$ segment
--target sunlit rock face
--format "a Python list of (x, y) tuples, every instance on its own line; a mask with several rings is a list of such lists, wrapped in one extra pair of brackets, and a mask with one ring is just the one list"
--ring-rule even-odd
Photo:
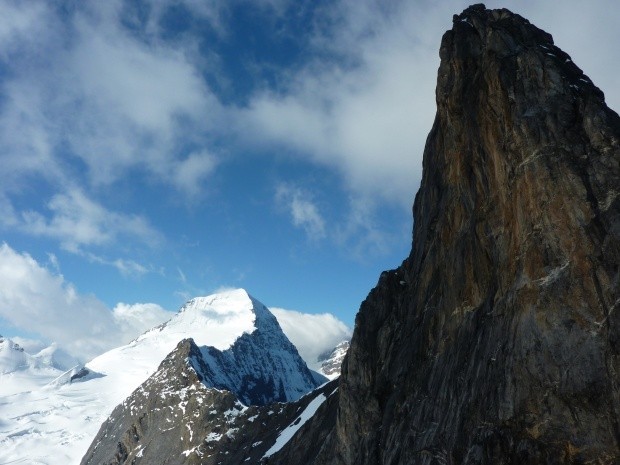
[(413, 251), (400, 268), (384, 273), (362, 305), (340, 379), (336, 425), (312, 464), (496, 464), (619, 463), (620, 304), (620, 121), (617, 114), (605, 106), (603, 94), (546, 33), (508, 10), (488, 10), (477, 4), (454, 17), (453, 28), (442, 37), (436, 94), (437, 114), (425, 148), (423, 180), (414, 205)]

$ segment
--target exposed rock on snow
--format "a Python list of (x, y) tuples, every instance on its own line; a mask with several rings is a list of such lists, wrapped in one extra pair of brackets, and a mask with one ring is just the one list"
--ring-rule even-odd
[(309, 419), (329, 395), (334, 394), (334, 386), (329, 384), (293, 402), (248, 407), (239, 402), (231, 391), (210, 387), (212, 374), (203, 359), (202, 351), (190, 338), (181, 342), (177, 347), (162, 363), (157, 371), (114, 411), (102, 427), (83, 460), (81, 465), (108, 464), (153, 464), (160, 463), (177, 464), (258, 463), (263, 456), (275, 454), (274, 444), (284, 444), (292, 437), (291, 433), (303, 426), (300, 418)]
[[(234, 391), (247, 403), (262, 403), (278, 400), (295, 400), (326, 380), (319, 375), (309, 371), (295, 349), (282, 333), (275, 319), (264, 306), (241, 289), (190, 300), (168, 322), (149, 331), (127, 345), (105, 353), (85, 365), (63, 372), (56, 369), (37, 378), (28, 390), (14, 382), (14, 390), (8, 391), (5, 374), (0, 388), (0, 463), (18, 460), (41, 464), (78, 463), (92, 441), (102, 423), (119, 404), (156, 371), (160, 363), (183, 339), (191, 337), (202, 347), (212, 346), (204, 352), (214, 359), (211, 365), (214, 385)], [(21, 364), (19, 351), (13, 350), (11, 356), (14, 364)], [(264, 356), (266, 348), (272, 349), (272, 355)]]

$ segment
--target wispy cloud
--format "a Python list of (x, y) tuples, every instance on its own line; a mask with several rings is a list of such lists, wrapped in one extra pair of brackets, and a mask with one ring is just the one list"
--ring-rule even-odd
[(202, 191), (201, 184), (207, 177), (213, 173), (217, 165), (217, 158), (207, 151), (203, 150), (204, 151), (191, 153), (187, 158), (178, 161), (172, 168), (172, 178), (175, 186), (189, 197), (195, 197)]
[(120, 274), (126, 277), (138, 278), (150, 272), (154, 272), (152, 268), (143, 265), (133, 260), (120, 258), (110, 259), (95, 254), (91, 252), (86, 252), (78, 251), (79, 254), (87, 258), (90, 262), (112, 267), (117, 269)]
[(390, 228), (378, 223), (377, 205), (372, 199), (361, 197), (352, 197), (349, 204), (348, 213), (334, 230), (333, 235), (334, 241), (347, 251), (351, 257), (362, 262), (371, 257), (381, 256), (387, 254), (394, 242), (401, 243), (403, 238), (408, 236), (410, 232), (408, 223), (405, 235), (401, 234), (396, 224), (392, 224)]
[(154, 37), (136, 35), (123, 25), (123, 1), (79, 4), (63, 19), (57, 10), (44, 2), (3, 3), (3, 18), (0, 22), (0, 37), (8, 37), (0, 46), (0, 54), (11, 59), (12, 74), (5, 76), (2, 85), (3, 103), (0, 109), (1, 137), (5, 170), (13, 176), (38, 174), (61, 185), (67, 176), (65, 159), (68, 153), (85, 163), (91, 183), (96, 184), (110, 183), (125, 175), (128, 169), (144, 170), (161, 182), (184, 191), (197, 189), (197, 182), (213, 171), (216, 156), (201, 149), (206, 130), (220, 122), (221, 108), (201, 75), (200, 62), (192, 56), (192, 47), (187, 44), (166, 43)]
[(179, 281), (180, 279), (181, 283), (185, 284), (187, 283), (187, 279), (185, 274), (181, 269), (180, 267), (177, 267), (177, 271), (179, 276)]
[(310, 240), (318, 240), (324, 238), (326, 234), (325, 222), (317, 206), (313, 201), (309, 193), (300, 188), (285, 184), (280, 184), (276, 190), (276, 202), (287, 210), (294, 225), (303, 229)]
[(127, 214), (111, 211), (89, 198), (80, 189), (72, 189), (64, 193), (54, 195), (47, 206), (48, 211), (44, 213), (31, 210), (24, 212), (19, 226), (25, 233), (36, 236), (43, 236), (57, 239), (66, 250), (76, 253), (81, 251), (86, 246), (99, 246), (109, 244), (121, 237), (130, 238), (139, 242), (153, 245), (161, 241), (161, 234), (152, 227), (146, 219), (140, 216)]
[(146, 330), (168, 319), (173, 315), (156, 304), (126, 304), (120, 303), (112, 310), (94, 296), (82, 294), (56, 270), (49, 270), (25, 253), (18, 253), (5, 243), (0, 246), (0, 317), (26, 332), (39, 334), (49, 342), (56, 341), (66, 350), (82, 360), (87, 360), (106, 350), (128, 342)]

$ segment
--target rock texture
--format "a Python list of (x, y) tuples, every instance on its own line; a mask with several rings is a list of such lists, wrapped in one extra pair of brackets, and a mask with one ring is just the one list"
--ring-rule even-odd
[(312, 463), (329, 464), (620, 464), (620, 277), (620, 118), (605, 105), (603, 94), (553, 41), (552, 36), (507, 10), (488, 10), (476, 4), (454, 18), (452, 29), (443, 36), (436, 94), (437, 114), (425, 148), (423, 180), (414, 205), (413, 251), (398, 269), (384, 273), (359, 310), (350, 349), (341, 374), (336, 425)]
[(201, 349), (190, 338), (180, 342), (176, 349), (164, 360), (156, 372), (127, 399), (115, 409), (100, 431), (81, 463), (85, 465), (152, 464), (188, 465), (195, 464), (224, 464), (259, 463), (286, 431), (299, 423), (298, 419), (312, 402), (321, 404), (335, 396), (336, 385), (332, 382), (295, 402), (248, 407), (240, 403), (235, 395), (229, 391), (208, 387), (210, 369), (203, 361)]

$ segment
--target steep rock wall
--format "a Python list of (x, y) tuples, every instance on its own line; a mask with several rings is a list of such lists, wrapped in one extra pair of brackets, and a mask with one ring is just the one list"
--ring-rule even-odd
[(443, 36), (436, 94), (438, 112), (425, 146), (423, 179), (413, 207), (415, 222), (412, 252), (399, 269), (384, 273), (360, 308), (348, 357), (343, 364), (336, 426), (315, 463), (374, 464), (495, 464), (618, 463), (620, 459), (620, 315), (618, 311), (620, 292), (620, 119), (605, 105), (603, 95), (563, 51), (556, 47), (551, 36), (509, 10), (488, 10), (476, 4), (454, 18), (452, 29)]

